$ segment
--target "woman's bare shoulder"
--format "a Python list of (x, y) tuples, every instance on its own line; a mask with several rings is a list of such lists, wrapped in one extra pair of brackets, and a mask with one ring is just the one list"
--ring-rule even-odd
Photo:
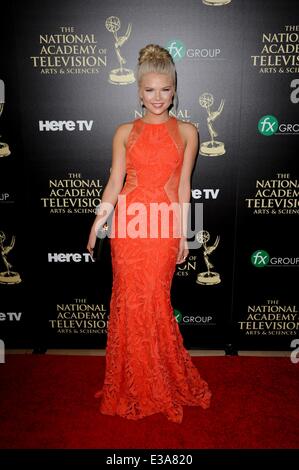
[(132, 121), (128, 122), (126, 122), (122, 123), (117, 126), (116, 131), (125, 132), (129, 130), (133, 127), (135, 120)]
[(130, 121), (132, 122), (125, 122), (118, 125), (115, 131), (115, 136), (123, 141), (124, 144), (126, 145), (128, 137), (133, 127), (135, 121)]
[(179, 120), (177, 119), (179, 130), (180, 133), (185, 146), (186, 148), (186, 146), (191, 139), (196, 140), (198, 137), (198, 132), (197, 128), (193, 123)]
[(198, 132), (197, 127), (191, 122), (184, 121), (177, 119), (178, 124), (180, 128), (182, 131), (183, 132), (190, 134), (190, 133), (196, 134), (194, 133)]

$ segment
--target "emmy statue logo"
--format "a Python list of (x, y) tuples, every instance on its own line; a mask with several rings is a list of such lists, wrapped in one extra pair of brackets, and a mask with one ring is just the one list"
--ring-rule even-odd
[(209, 261), (209, 256), (218, 246), (220, 239), (218, 235), (213, 245), (207, 246), (207, 244), (210, 239), (210, 235), (208, 231), (202, 230), (196, 234), (196, 239), (203, 247), (203, 254), (205, 263), (207, 268), (207, 272), (202, 272), (197, 275), (196, 283), (203, 285), (215, 285), (220, 283), (221, 281), (219, 273), (210, 270), (215, 266)]
[[(3, 110), (5, 101), (4, 84), (3, 80), (0, 79), (0, 117), (2, 114)], [(3, 157), (9, 156), (11, 152), (10, 151), (8, 144), (1, 142), (0, 143), (0, 158)], [(0, 136), (1, 138), (1, 134)]]
[(210, 141), (204, 142), (200, 145), (200, 149), (199, 153), (204, 156), (211, 156), (209, 157), (220, 156), (225, 154), (225, 150), (224, 143), (215, 140), (215, 137), (218, 135), (213, 126), (213, 123), (216, 119), (222, 112), (224, 105), (224, 100), (222, 99), (217, 111), (211, 111), (211, 107), (214, 103), (214, 99), (212, 94), (208, 93), (203, 93), (199, 98), (199, 104), (207, 110), (207, 125), (211, 139)]
[(13, 248), (15, 244), (15, 236), (13, 236), (10, 244), (6, 245), (4, 245), (4, 244), (6, 237), (3, 231), (0, 231), (0, 253), (5, 266), (6, 267), (6, 271), (0, 272), (0, 283), (3, 284), (16, 284), (21, 282), (20, 274), (11, 270), (12, 266), (12, 264), (7, 261), (7, 255)]
[(230, 0), (202, 0), (203, 4), (210, 6), (221, 6), (229, 4), (232, 1)]
[(119, 63), (120, 67), (112, 70), (109, 75), (109, 82), (113, 84), (120, 85), (126, 85), (135, 82), (134, 72), (131, 70), (123, 67), (127, 60), (121, 56), (120, 52), (120, 48), (128, 39), (131, 33), (132, 25), (133, 24), (129, 23), (125, 35), (118, 37), (117, 32), (120, 28), (121, 24), (119, 18), (114, 16), (111, 16), (106, 19), (105, 24), (107, 30), (113, 33), (115, 40), (114, 46), (115, 50)]

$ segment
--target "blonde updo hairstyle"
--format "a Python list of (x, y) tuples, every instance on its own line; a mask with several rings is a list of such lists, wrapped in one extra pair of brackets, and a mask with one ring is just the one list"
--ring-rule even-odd
[(137, 70), (137, 79), (138, 87), (140, 87), (143, 75), (147, 73), (158, 73), (170, 75), (172, 79), (175, 91), (174, 96), (174, 105), (177, 109), (177, 100), (178, 102), (176, 87), (177, 89), (177, 77), (175, 65), (172, 57), (168, 50), (156, 44), (148, 44), (139, 51)]

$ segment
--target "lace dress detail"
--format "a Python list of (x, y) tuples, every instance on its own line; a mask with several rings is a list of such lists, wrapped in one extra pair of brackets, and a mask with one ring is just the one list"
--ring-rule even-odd
[[(181, 423), (183, 418), (183, 405), (200, 406), (205, 409), (210, 405), (211, 394), (207, 382), (202, 379), (183, 343), (183, 339), (176, 320), (170, 298), (171, 285), (176, 266), (176, 261), (179, 245), (179, 239), (174, 233), (173, 228), (177, 226), (178, 219), (176, 213), (168, 219), (159, 214), (154, 225), (155, 238), (149, 237), (149, 232), (153, 225), (149, 218), (149, 211), (139, 219), (148, 230), (141, 235), (136, 229), (136, 237), (128, 236), (120, 236), (120, 231), (134, 224), (135, 210), (127, 211), (124, 218), (122, 205), (124, 199), (127, 208), (142, 203), (147, 209), (152, 202), (168, 204), (178, 203), (178, 187), (184, 152), (184, 145), (181, 139), (176, 118), (170, 117), (166, 122), (158, 124), (145, 123), (142, 119), (135, 120), (127, 142), (126, 159), (127, 178), (121, 193), (123, 200), (117, 202), (113, 216), (112, 231), (116, 237), (110, 238), (113, 274), (113, 280), (106, 350), (106, 366), (103, 387), (94, 395), (101, 399), (100, 412), (107, 415), (118, 415), (128, 419), (136, 420), (159, 412), (164, 414), (170, 421)], [(166, 223), (169, 230), (169, 236), (162, 236)]]

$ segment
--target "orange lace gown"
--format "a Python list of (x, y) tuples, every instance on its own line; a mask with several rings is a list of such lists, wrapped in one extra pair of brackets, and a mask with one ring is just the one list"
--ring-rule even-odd
[[(113, 274), (113, 280), (106, 349), (106, 367), (103, 388), (94, 395), (101, 399), (100, 412), (107, 415), (118, 415), (125, 418), (136, 420), (161, 411), (171, 422), (182, 423), (183, 413), (182, 405), (197, 405), (205, 409), (209, 407), (211, 395), (208, 385), (201, 377), (183, 344), (183, 340), (174, 314), (170, 299), (171, 282), (175, 271), (180, 237), (174, 236), (173, 219), (158, 217), (158, 236), (152, 239), (148, 236), (126, 237), (119, 235), (118, 227), (129, 227), (138, 212), (138, 203), (143, 203), (143, 207), (149, 209), (149, 203), (165, 203), (178, 202), (178, 187), (184, 152), (184, 145), (180, 136), (177, 119), (171, 116), (167, 121), (157, 124), (147, 123), (140, 119), (135, 119), (128, 139), (126, 153), (126, 181), (120, 193), (126, 201), (127, 214), (119, 226), (120, 212), (120, 200), (116, 203), (111, 230), (115, 230), (115, 237), (110, 237)], [(165, 223), (169, 224), (170, 231), (168, 237), (162, 237), (161, 227)], [(149, 214), (143, 219), (149, 230)], [(128, 214), (128, 207), (132, 207), (132, 211)], [(137, 231), (141, 227), (134, 225)]]

